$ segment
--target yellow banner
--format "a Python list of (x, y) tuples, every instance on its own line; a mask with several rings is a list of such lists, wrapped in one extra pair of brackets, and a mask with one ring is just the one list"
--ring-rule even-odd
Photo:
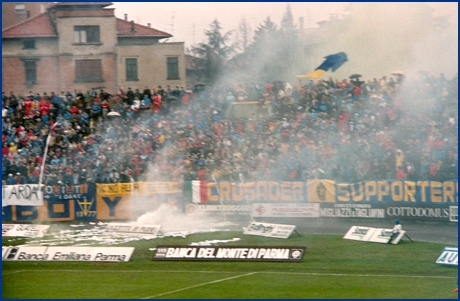
[(335, 203), (335, 181), (331, 180), (308, 180), (306, 184), (307, 186), (307, 202), (312, 203)]
[(108, 195), (104, 196), (98, 195), (96, 204), (97, 218), (99, 220), (109, 220), (128, 219), (132, 218), (132, 213), (131, 196), (125, 195)]
[(125, 183), (103, 184), (96, 184), (97, 195), (108, 195), (115, 194), (115, 195), (136, 193), (137, 194), (146, 194), (148, 195), (165, 194), (181, 193), (183, 190), (181, 182), (136, 182), (132, 183)]

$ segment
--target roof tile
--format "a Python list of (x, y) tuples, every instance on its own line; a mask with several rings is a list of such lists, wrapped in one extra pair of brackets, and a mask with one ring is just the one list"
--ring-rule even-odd
[(2, 31), (2, 38), (10, 38), (33, 37), (57, 37), (57, 33), (54, 28), (51, 22), (49, 15), (46, 12), (41, 14), (17, 24), (7, 28)]
[(132, 22), (117, 18), (117, 25), (118, 35), (126, 37), (127, 36), (137, 37), (141, 36), (158, 37), (165, 38), (172, 37), (172, 35), (168, 33), (152, 28), (134, 23), (134, 32), (132, 29)]

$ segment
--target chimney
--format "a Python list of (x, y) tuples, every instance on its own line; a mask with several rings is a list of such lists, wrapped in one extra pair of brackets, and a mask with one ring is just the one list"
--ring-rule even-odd
[(304, 26), (304, 18), (303, 17), (299, 17), (299, 29), (302, 30)]
[(147, 23), (148, 27), (150, 28), (151, 27), (151, 23)]
[(124, 14), (124, 20), (127, 21), (128, 19), (128, 15), (126, 14)]
[(134, 22), (135, 21), (131, 21), (131, 31), (134, 32), (135, 31)]

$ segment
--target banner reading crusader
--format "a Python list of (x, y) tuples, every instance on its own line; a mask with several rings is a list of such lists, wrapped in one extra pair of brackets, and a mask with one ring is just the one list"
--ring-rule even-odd
[(382, 181), (370, 181), (355, 183), (337, 183), (331, 180), (309, 180), (305, 182), (289, 182), (259, 181), (242, 183), (236, 182), (217, 182), (195, 181), (186, 182), (184, 188), (184, 195), (189, 202), (200, 204), (228, 204), (261, 202), (276, 203), (306, 203), (367, 204), (412, 205), (420, 204), (435, 205), (458, 205), (458, 180), (441, 182), (433, 181), (404, 181), (400, 180)]
[[(342, 217), (389, 218), (402, 217), (440, 219), (458, 223), (458, 180), (441, 182), (433, 181), (368, 181), (356, 183), (337, 183), (331, 180), (309, 180), (307, 181), (282, 181), (220, 182), (195, 181), (179, 182), (147, 182), (104, 184), (90, 184), (59, 186), (44, 186), (41, 190), (32, 185), (7, 185), (3, 187), (2, 204), (2, 218), (6, 221), (52, 221), (132, 219), (157, 209), (161, 206), (168, 206), (202, 211), (250, 214), (254, 203), (264, 204), (268, 203), (272, 204), (270, 208), (284, 208), (276, 211), (292, 215), (300, 210), (306, 214), (301, 204), (321, 204), (314, 212), (317, 216)], [(259, 216), (263, 208), (259, 206)]]

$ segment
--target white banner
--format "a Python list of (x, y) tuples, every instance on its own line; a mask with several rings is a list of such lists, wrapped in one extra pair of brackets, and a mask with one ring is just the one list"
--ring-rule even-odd
[(449, 265), (453, 265), (458, 266), (458, 247), (444, 247), (444, 248), (441, 254), (436, 261), (437, 264)]
[(43, 206), (43, 193), (39, 188), (39, 184), (26, 184), (24, 185), (4, 185), (2, 188), (2, 207), (11, 205), (26, 206)]
[(452, 222), (457, 222), (458, 224), (458, 206), (449, 206), (449, 221)]
[[(393, 230), (391, 229), (376, 228), (373, 234), (369, 240), (371, 242), (384, 243), (388, 243), (393, 233)], [(391, 244), (397, 244), (405, 234), (405, 230), (401, 230), (398, 235), (392, 239)]]
[(256, 222), (251, 222), (248, 227), (244, 228), (243, 234), (278, 238), (288, 238), (295, 229), (295, 225), (272, 224), (268, 223)]
[(356, 226), (352, 226), (349, 230), (344, 237), (344, 239), (356, 240), (363, 241), (368, 241), (374, 232), (375, 228)]
[(161, 226), (159, 225), (134, 224), (130, 223), (110, 223), (106, 226), (105, 231), (108, 232), (113, 232), (117, 234), (132, 234), (151, 235), (156, 236)]
[(47, 225), (25, 224), (2, 224), (2, 236), (6, 236), (29, 237), (43, 237), (49, 228), (51, 226)]
[(6, 253), (7, 253), (10, 247), (2, 246), (2, 258), (4, 258)]
[[(392, 234), (392, 229), (374, 228), (370, 227), (352, 226), (346, 234), (345, 233), (344, 239), (356, 240), (370, 242), (384, 243), (388, 243)], [(397, 237), (392, 239), (391, 244), (397, 244), (402, 238), (405, 234), (406, 230), (401, 230)]]
[(320, 207), (320, 203), (252, 203), (252, 213), (253, 217), (319, 217)]
[(50, 247), (42, 246), (38, 247), (26, 246), (17, 246), (15, 247), (8, 247), (8, 250), (3, 250), (2, 259), (4, 261), (91, 261), (114, 262), (128, 262), (134, 250), (134, 247), (80, 247), (66, 246), (62, 247), (56, 246)]

